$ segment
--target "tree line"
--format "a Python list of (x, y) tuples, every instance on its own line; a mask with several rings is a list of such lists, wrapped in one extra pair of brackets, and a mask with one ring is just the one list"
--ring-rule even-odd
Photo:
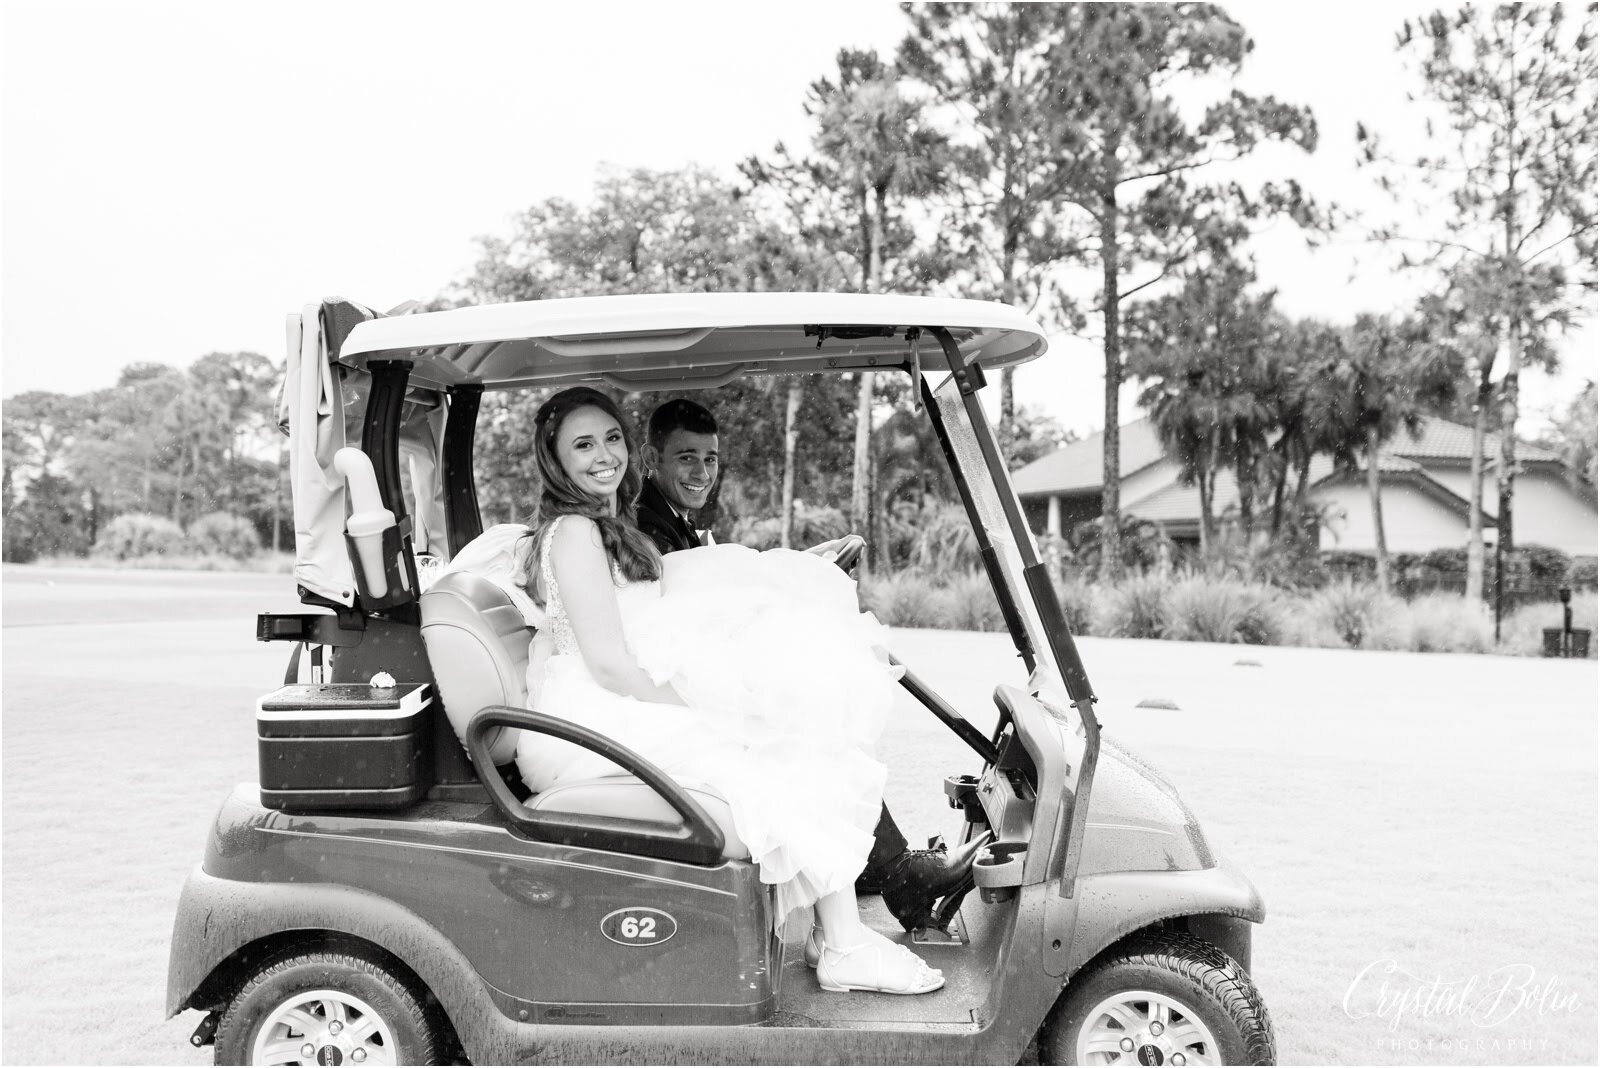
[(119, 514), (151, 514), (184, 529), (206, 515), (219, 512), (248, 518), (267, 545), (292, 543), (292, 524), (287, 501), (284, 446), (272, 423), (282, 364), (254, 352), (209, 353), (184, 370), (156, 362), (126, 365), (113, 387), (75, 395), (33, 390), (5, 400), (2, 424), (4, 459), (0, 497), (5, 513), (4, 548), (6, 561), (27, 561), (43, 555), (85, 555)]
[[(1553, 366), (1554, 343), (1595, 292), (1595, 68), (1592, 5), (1571, 18), (1561, 5), (1469, 7), (1402, 22), (1395, 39), (1431, 137), (1424, 155), (1402, 159), (1363, 126), (1360, 157), (1410, 227), (1361, 219), (1283, 179), (1245, 187), (1225, 167), (1272, 142), (1312, 153), (1320, 132), (1309, 108), (1237, 86), (1253, 46), (1246, 29), (1215, 4), (931, 4), (906, 5), (907, 35), (893, 57), (848, 47), (800, 103), (811, 122), (810, 141), (746, 159), (731, 182), (703, 169), (603, 172), (585, 204), (550, 197), (527, 208), (504, 233), (481, 238), (477, 266), (431, 306), (608, 293), (800, 289), (953, 294), (1012, 302), (1047, 326), (1097, 338), (1104, 360), (1105, 473), (1098, 568), (1109, 578), (1120, 569), (1119, 388), (1129, 377), (1205, 502), (1224, 468), (1240, 488), (1239, 522), (1249, 533), (1304, 534), (1306, 473), (1315, 454), (1376, 480), (1375, 456), (1388, 437), (1429, 410), (1465, 415), (1479, 438), (1499, 429), (1502, 454), (1479, 462), (1473, 485), (1492, 469), (1508, 544), (1521, 370)], [(732, 476), (720, 503), (729, 521), (775, 521), (778, 541), (792, 541), (809, 505), (840, 501), (840, 521), (861, 531), (939, 501), (941, 492), (896, 450), (920, 448), (898, 376), (801, 376), (741, 386), (719, 397)], [(134, 505), (181, 515), (206, 493), (261, 520), (272, 511), (244, 490), (267, 445), (229, 452), (204, 435), (148, 421), (114, 459), (131, 486), (114, 492), (80, 451), (50, 467), (39, 431), (24, 433), (34, 453), (15, 466), (7, 400), (6, 510), (12, 522), (14, 469), (32, 478), (21, 503), (60, 497), (68, 470), (89, 511)], [(1335, 324), (1285, 320), (1256, 279), (1248, 251), (1251, 235), (1269, 225), (1293, 225), (1312, 243), (1337, 235), (1384, 243), (1399, 269), (1424, 272), (1428, 294), (1411, 312)], [(492, 397), (483, 406), (485, 512), (509, 519), (531, 503), (530, 398)], [(1000, 440), (1015, 464), (1062, 443), (1061, 428), (1015, 404), (1011, 372), (1000, 375)], [(117, 387), (119, 405), (138, 392), (138, 375)], [(1477, 583), (1482, 583), (1481, 539), (1472, 533)]]

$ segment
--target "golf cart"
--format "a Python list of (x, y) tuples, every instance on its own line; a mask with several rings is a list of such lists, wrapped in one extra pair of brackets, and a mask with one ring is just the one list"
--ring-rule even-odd
[[(260, 615), (257, 638), (294, 645), (285, 684), (257, 705), (260, 782), (240, 785), (224, 802), (178, 906), (169, 973), (167, 1012), (202, 1011), (193, 1044), (215, 1044), (216, 1063), (1015, 1063), (1035, 1047), (1041, 1063), (1267, 1064), (1275, 1057), (1271, 1023), (1250, 978), (1252, 927), (1266, 912), (1250, 881), (1218, 856), (1177, 794), (1153, 769), (1101, 737), (1092, 690), (979, 400), (987, 377), (1044, 352), (1041, 328), (1013, 307), (980, 301), (837, 294), (688, 294), (565, 299), (387, 316), (331, 299), (290, 318), (290, 356), (282, 412), (289, 428), (301, 614)], [(963, 842), (990, 834), (967, 882), (907, 934), (874, 896), (860, 899), (865, 923), (909, 943), (948, 979), (942, 990), (918, 997), (822, 992), (802, 959), (803, 923), (776, 935), (769, 890), (737, 843), (725, 801), (699, 784), (675, 781), (614, 740), (524, 707), (523, 675), (532, 630), (505, 590), (466, 569), (439, 570), (482, 531), (473, 473), (474, 432), (483, 391), (584, 383), (625, 392), (718, 387), (743, 375), (904, 372), (941, 445), (1022, 667), (993, 691), (999, 719), (992, 735), (978, 729), (908, 669), (902, 687), (973, 750), (969, 765), (928, 786), (960, 811)], [(529, 794), (509, 766), (518, 731), (563, 739), (602, 754), (626, 773)]]

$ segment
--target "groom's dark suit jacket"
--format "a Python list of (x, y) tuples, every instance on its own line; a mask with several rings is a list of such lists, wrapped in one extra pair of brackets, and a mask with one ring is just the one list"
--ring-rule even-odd
[(655, 485), (653, 479), (646, 478), (637, 504), (636, 519), (638, 528), (652, 539), (662, 554), (697, 547), (702, 543), (689, 523), (682, 519)]

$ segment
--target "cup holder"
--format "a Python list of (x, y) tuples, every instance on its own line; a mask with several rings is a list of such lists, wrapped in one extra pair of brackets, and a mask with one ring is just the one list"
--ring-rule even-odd
[(1027, 851), (1027, 842), (992, 842), (980, 853), (972, 869), (974, 881), (984, 902), (991, 903), (1007, 900), (1015, 895), (1015, 888), (1021, 886)]

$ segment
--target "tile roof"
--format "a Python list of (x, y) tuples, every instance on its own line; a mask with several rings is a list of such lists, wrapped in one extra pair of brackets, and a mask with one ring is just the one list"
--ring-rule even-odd
[[(1425, 417), (1415, 435), (1401, 434), (1380, 452), (1379, 467), (1389, 484), (1406, 483), (1466, 517), (1469, 501), (1429, 472), (1467, 464), (1471, 453), (1471, 428), (1436, 417)], [(1096, 492), (1100, 489), (1103, 434), (1097, 433), (1026, 465), (1012, 475), (1015, 487), (1021, 497)], [(1127, 516), (1168, 524), (1195, 524), (1200, 514), (1199, 487), (1182, 485), (1173, 475), (1139, 498), (1122, 502)], [(1122, 426), (1121, 469), (1123, 479), (1163, 459), (1163, 449), (1150, 418), (1146, 417)], [(1312, 461), (1307, 480), (1308, 488), (1345, 479), (1365, 484), (1364, 466), (1354, 471), (1337, 472), (1330, 457), (1318, 454)], [(1219, 518), (1239, 501), (1231, 470), (1224, 468), (1217, 473), (1213, 514)], [(1518, 461), (1560, 464), (1559, 458), (1547, 450), (1518, 441)], [(1499, 447), (1497, 436), (1490, 434), (1485, 439), (1486, 473), (1491, 482)], [(1485, 522), (1492, 523), (1496, 503), (1488, 492), (1482, 505)]]
[[(1013, 484), (1019, 496), (1098, 490), (1102, 483), (1103, 465), (1103, 432), (1098, 431), (1083, 440), (1071, 443), (1022, 467), (1011, 475)], [(1119, 454), (1120, 476), (1124, 478), (1162, 458), (1163, 450), (1151, 419), (1144, 417), (1120, 427)]]
[[(1136, 501), (1123, 505), (1123, 512), (1128, 516), (1162, 523), (1196, 521), (1200, 514), (1200, 496), (1198, 485), (1186, 486), (1175, 480)], [(1230, 472), (1218, 472), (1211, 514), (1218, 517), (1224, 510), (1238, 503), (1237, 489)]]
[[(1123, 511), (1130, 516), (1164, 522), (1196, 520), (1200, 513), (1200, 499), (1198, 486), (1186, 486), (1175, 479), (1137, 500), (1124, 504)], [(1231, 469), (1218, 470), (1214, 492), (1213, 515), (1219, 516), (1228, 508), (1237, 505), (1239, 500), (1237, 488)], [(1403, 458), (1380, 455), (1380, 471), (1389, 474), (1412, 474), (1427, 477), (1421, 465)], [(1311, 488), (1335, 474), (1331, 460), (1321, 455), (1314, 457), (1308, 473), (1307, 484)], [(1291, 472), (1286, 494), (1293, 495), (1295, 475)], [(1364, 482), (1364, 474), (1356, 472), (1348, 476)]]
[[(1469, 461), (1471, 457), (1472, 427), (1428, 415), (1423, 420), (1416, 435), (1401, 433), (1388, 443), (1386, 450), (1397, 455), (1429, 459), (1443, 459)], [(1536, 461), (1559, 462), (1559, 456), (1519, 439), (1517, 443), (1517, 456), (1519, 461)], [(1499, 435), (1486, 432), (1484, 447), (1486, 457), (1498, 458), (1500, 449)]]
[[(1360, 481), (1365, 479), (1365, 457), (1360, 458), (1362, 464), (1355, 471), (1341, 472), (1337, 470), (1331, 458), (1322, 453), (1313, 457), (1308, 469), (1307, 484), (1312, 487), (1333, 476), (1340, 475)], [(1426, 474), (1426, 468), (1416, 461), (1386, 452), (1379, 452), (1379, 472), (1393, 474), (1420, 473)], [(1296, 476), (1291, 472), (1291, 486)]]
[[(1020, 497), (1097, 491), (1101, 486), (1103, 434), (1099, 431), (1082, 440), (1072, 443), (1013, 472), (1012, 481)], [(1416, 435), (1398, 434), (1380, 454), (1380, 471), (1395, 474), (1423, 471), (1417, 460), (1470, 461), (1472, 428), (1437, 417), (1425, 416)], [(1145, 416), (1121, 427), (1120, 468), (1123, 479), (1163, 458), (1163, 449), (1151, 418)], [(1517, 454), (1520, 462), (1560, 462), (1558, 457), (1549, 451), (1519, 440)], [(1314, 460), (1309, 481), (1314, 484), (1332, 473), (1331, 464), (1321, 455)], [(1499, 454), (1498, 436), (1487, 433), (1484, 448), (1486, 457), (1493, 461)], [(1198, 509), (1197, 490), (1193, 499)]]
[[(1200, 514), (1199, 486), (1186, 486), (1175, 480), (1137, 500), (1123, 506), (1124, 513), (1132, 517), (1164, 523), (1197, 522)], [(1398, 481), (1412, 483), (1427, 493), (1465, 513), (1468, 505), (1458, 494), (1433, 479), (1421, 465), (1404, 458), (1380, 455), (1380, 472), (1399, 477)], [(1365, 486), (1364, 471), (1337, 473), (1329, 459), (1319, 456), (1314, 458), (1307, 477), (1308, 489), (1341, 478)], [(1236, 483), (1230, 470), (1220, 470), (1216, 478), (1212, 514), (1220, 519), (1229, 507), (1236, 507), (1239, 500)], [(1292, 473), (1286, 494), (1293, 495), (1294, 477)]]

